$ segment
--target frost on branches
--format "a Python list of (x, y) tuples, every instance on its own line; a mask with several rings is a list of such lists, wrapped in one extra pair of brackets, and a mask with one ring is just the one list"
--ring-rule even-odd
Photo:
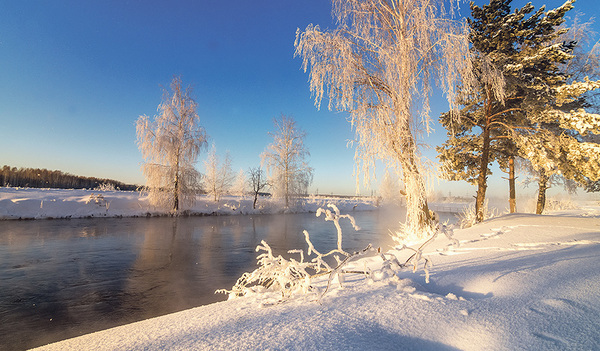
[(338, 26), (335, 30), (324, 31), (317, 25), (310, 25), (303, 31), (298, 30), (295, 43), (295, 55), (302, 57), (304, 70), (310, 70), (310, 89), (315, 97), (315, 104), (319, 107), (324, 96), (329, 99), (329, 109), (350, 112), (352, 126), (357, 134), (356, 157), (358, 170), (362, 172), (367, 184), (377, 160), (382, 160), (400, 175), (405, 187), (407, 206), (407, 222), (412, 233), (419, 238), (434, 222), (427, 205), (426, 192), (418, 147), (418, 138), (424, 132), (430, 132), (429, 98), (434, 80), (447, 94), (449, 102), (453, 105), (456, 85), (459, 78), (468, 83), (470, 77), (460, 77), (462, 72), (470, 72), (468, 32), (465, 23), (452, 20), (452, 10), (449, 14), (437, 0), (333, 0), (333, 14)]
[(221, 198), (230, 188), (234, 179), (231, 168), (231, 160), (229, 154), (227, 153), (222, 163), (217, 155), (214, 143), (207, 158), (204, 162), (205, 168), (205, 173), (203, 181), (204, 189), (209, 196), (212, 196), (214, 201), (218, 202)]
[[(593, 157), (599, 116), (587, 112), (582, 108), (590, 105), (585, 95), (600, 86), (600, 81), (593, 81), (586, 78), (581, 81), (572, 81), (573, 72), (569, 70), (579, 65), (570, 65), (577, 52), (578, 40), (568, 36), (571, 30), (564, 27), (566, 13), (572, 9), (574, 0), (569, 0), (556, 9), (545, 12), (545, 6), (535, 11), (530, 3), (511, 12), (509, 0), (497, 0), (481, 7), (471, 4), (472, 17), (469, 21), (474, 54), (474, 65), (479, 82), (479, 90), (466, 89), (461, 95), (462, 113), (462, 123), (456, 124), (452, 118), (453, 111), (441, 115), (441, 122), (448, 131), (449, 140), (438, 148), (447, 178), (453, 180), (462, 179), (477, 183), (476, 210), (476, 219), (479, 223), (484, 217), (484, 207), (490, 163), (497, 161), (501, 167), (506, 163), (514, 185), (514, 159), (518, 157), (529, 160), (540, 177), (539, 204), (544, 201), (547, 182), (553, 173), (561, 172), (568, 179), (597, 177), (597, 156)], [(480, 67), (495, 66), (505, 83), (503, 96), (493, 93), (494, 84)], [(539, 205), (537, 212), (541, 213), (544, 205)]]
[[(417, 248), (411, 248), (404, 245), (399, 250), (410, 250), (414, 253), (402, 264), (394, 253), (382, 253), (380, 248), (374, 249), (370, 244), (360, 252), (348, 253), (342, 247), (342, 230), (338, 221), (344, 218), (348, 219), (355, 230), (360, 230), (352, 216), (346, 214), (341, 216), (339, 209), (334, 204), (328, 204), (329, 209), (318, 208), (316, 216), (325, 215), (325, 220), (333, 222), (338, 235), (337, 248), (325, 253), (318, 251), (311, 242), (309, 233), (305, 230), (304, 234), (308, 249), (305, 256), (304, 250), (291, 250), (287, 253), (299, 255), (299, 261), (293, 258), (285, 259), (281, 255), (275, 256), (270, 246), (263, 240), (256, 248), (256, 252), (263, 251), (257, 257), (258, 268), (251, 272), (244, 273), (230, 290), (220, 289), (216, 293), (229, 293), (229, 299), (245, 296), (253, 296), (267, 304), (281, 302), (291, 298), (304, 297), (320, 302), (323, 297), (332, 287), (335, 281), (341, 287), (347, 274), (358, 274), (364, 276), (368, 283), (385, 280), (390, 283), (397, 283), (401, 280), (396, 276), (399, 271), (409, 268), (416, 272), (423, 261), (422, 266), (426, 275), (426, 282), (429, 282), (429, 268), (431, 264), (430, 260), (423, 255), (423, 249), (436, 238), (438, 233), (443, 233), (457, 246), (458, 242), (452, 238), (452, 229), (442, 225), (437, 227), (432, 236)], [(368, 253), (376, 253), (383, 261), (379, 268), (373, 270), (366, 268), (360, 271), (348, 269), (348, 264), (354, 260)], [(335, 263), (327, 262), (326, 258), (333, 256)]]
[(558, 86), (555, 90), (555, 103), (550, 105), (540, 113), (531, 115), (531, 120), (536, 129), (528, 131), (515, 135), (515, 142), (522, 151), (523, 157), (530, 162), (532, 170), (538, 177), (538, 201), (535, 212), (542, 215), (545, 205), (545, 193), (552, 178), (558, 175), (583, 185), (600, 180), (600, 115), (591, 113), (582, 108), (577, 108), (584, 95), (590, 91), (600, 88), (600, 81), (591, 81), (585, 77), (584, 82), (574, 82)]
[(246, 194), (247, 192), (246, 188), (247, 182), (246, 175), (243, 169), (240, 169), (232, 184), (230, 192), (233, 195), (235, 195), (243, 198)]
[(146, 180), (145, 190), (149, 193), (149, 200), (151, 204), (178, 212), (182, 206), (190, 206), (194, 203), (199, 184), (200, 175), (194, 166), (202, 147), (206, 144), (206, 135), (204, 129), (200, 126), (197, 111), (197, 104), (191, 96), (192, 91), (191, 87), (182, 88), (180, 77), (174, 77), (170, 86), (171, 92), (164, 90), (163, 101), (158, 107), (159, 114), (152, 119), (145, 115), (139, 117), (136, 123), (137, 143), (144, 159), (142, 170)]
[(304, 158), (310, 155), (304, 144), (305, 132), (296, 126), (295, 120), (291, 117), (282, 115), (279, 119), (274, 120), (276, 131), (270, 134), (274, 140), (261, 155), (262, 162), (266, 164), (267, 171), (269, 174), (269, 184), (275, 197), (284, 198), (285, 202), (285, 207), (289, 208), (292, 199), (299, 195), (306, 195), (308, 187), (312, 182), (313, 176), (313, 170)]
[(257, 202), (259, 194), (267, 188), (269, 187), (269, 183), (266, 178), (264, 171), (259, 167), (249, 168), (248, 175), (249, 173), (248, 185), (250, 186), (253, 197), (254, 198), (253, 203), (253, 209), (256, 209)]

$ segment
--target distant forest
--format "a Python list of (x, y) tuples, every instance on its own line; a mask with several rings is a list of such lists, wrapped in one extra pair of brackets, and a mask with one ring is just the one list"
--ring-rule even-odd
[(124, 190), (136, 190), (139, 186), (123, 183), (115, 180), (90, 177), (78, 176), (56, 170), (52, 170), (32, 168), (17, 168), (4, 165), (0, 172), (0, 186), (43, 188), (80, 189), (84, 188), (93, 189), (103, 185), (107, 185), (114, 186), (115, 189)]

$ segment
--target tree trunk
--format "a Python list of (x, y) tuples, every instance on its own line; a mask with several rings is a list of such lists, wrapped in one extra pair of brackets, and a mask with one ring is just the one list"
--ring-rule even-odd
[(173, 196), (174, 200), (173, 209), (176, 213), (179, 209), (179, 173), (177, 169), (175, 176), (174, 185), (174, 191)]
[(179, 209), (179, 204), (178, 187), (178, 183), (179, 185), (177, 178), (176, 178), (174, 186), (174, 208), (173, 208), (176, 213)]
[(482, 222), (484, 219), (484, 210), (485, 200), (487, 185), (487, 178), (489, 158), (490, 148), (490, 130), (487, 125), (483, 130), (483, 135), (482, 151), (480, 163), (480, 167), (479, 174), (477, 182), (478, 188), (477, 190), (475, 207), (476, 213), (476, 222)]
[(548, 182), (549, 178), (545, 172), (541, 170), (540, 175), (539, 181), (538, 183), (539, 187), (538, 192), (538, 196), (536, 210), (536, 214), (537, 214), (541, 215), (543, 212), (545, 207), (546, 199), (546, 191), (548, 188)]
[(417, 159), (417, 150), (416, 143), (407, 122), (403, 127), (403, 137), (399, 144), (394, 143), (393, 146), (397, 155), (397, 159), (402, 169), (402, 173), (406, 191), (406, 206), (407, 210), (406, 217), (406, 224), (409, 230), (414, 231), (417, 237), (421, 238), (428, 233), (430, 229), (434, 226), (434, 220), (432, 214), (429, 210), (427, 202), (425, 184), (419, 170)]
[(490, 154), (490, 148), (491, 138), (490, 140), (492, 117), (492, 94), (489, 86), (486, 86), (485, 111), (485, 125), (483, 126), (482, 139), (482, 150), (480, 164), (479, 175), (477, 181), (478, 188), (477, 190), (475, 207), (476, 215), (476, 222), (482, 222), (484, 219), (484, 213), (485, 199), (487, 187), (487, 177)]
[(254, 197), (253, 205), (253, 209), (257, 208), (256, 207), (257, 200), (258, 194), (258, 192), (255, 192)]
[(428, 207), (424, 183), (420, 173), (415, 171), (416, 164), (411, 157), (403, 167), (404, 182), (406, 189), (406, 206), (407, 210), (406, 219), (406, 224), (410, 230), (414, 230), (419, 237), (427, 233), (427, 230), (434, 226), (432, 214)]
[(510, 210), (509, 208), (510, 213), (515, 213), (516, 211), (516, 201), (515, 178), (515, 173), (514, 156), (509, 157), (509, 180), (508, 178), (509, 184), (509, 204)]
[(180, 164), (179, 163), (179, 151), (176, 156), (175, 172), (174, 187), (174, 202), (173, 209), (176, 213), (179, 209), (179, 174), (180, 176), (179, 168)]

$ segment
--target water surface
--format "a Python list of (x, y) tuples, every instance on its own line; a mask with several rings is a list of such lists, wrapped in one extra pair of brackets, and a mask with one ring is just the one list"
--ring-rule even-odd
[[(288, 258), (287, 249), (306, 249), (302, 230), (309, 230), (314, 246), (322, 252), (335, 248), (337, 237), (333, 224), (311, 214), (278, 215), (166, 218), (120, 218), (17, 221), (0, 221), (0, 350), (20, 350), (124, 324), (226, 299), (225, 295), (213, 293), (217, 289), (231, 287), (242, 273), (255, 269), (256, 246), (264, 239), (273, 249), (275, 255), (280, 254)], [(392, 244), (388, 231), (397, 227), (400, 213), (378, 211), (352, 212), (362, 229), (356, 233), (345, 219), (341, 221), (344, 234), (344, 248), (348, 251), (360, 250), (370, 243), (387, 248)]]

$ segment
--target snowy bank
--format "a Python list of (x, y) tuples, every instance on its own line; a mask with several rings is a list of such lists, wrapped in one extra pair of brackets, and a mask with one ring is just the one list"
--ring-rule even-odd
[[(600, 246), (600, 207), (590, 206), (577, 211), (568, 211), (542, 216), (523, 214), (504, 215), (467, 229), (455, 230), (455, 238), (461, 242), (457, 248), (442, 236), (426, 248), (426, 254), (434, 263), (429, 284), (425, 283), (423, 273), (401, 272), (399, 281), (385, 280), (366, 284), (363, 275), (347, 275), (344, 287), (335, 286), (319, 303), (312, 301), (314, 296), (293, 299), (282, 303), (266, 304), (255, 297), (248, 297), (217, 303), (86, 335), (45, 346), (41, 350), (105, 350), (126, 349), (219, 350), (292, 349), (303, 350), (328, 349), (493, 350), (543, 349), (548, 350), (600, 350), (600, 261), (598, 257)], [(376, 257), (368, 257), (354, 263), (356, 267), (376, 267), (381, 261)], [(397, 254), (405, 259), (410, 253), (403, 251)]]
[[(114, 217), (138, 217), (167, 215), (166, 211), (157, 208), (149, 204), (147, 196), (131, 191), (104, 191), (80, 189), (44, 189), (0, 187), (0, 219), (36, 219), (59, 218)], [(256, 209), (253, 209), (253, 199), (246, 197), (227, 196), (217, 203), (205, 196), (198, 196), (195, 205), (186, 212), (191, 215), (223, 215), (246, 214), (270, 214), (283, 212), (283, 204), (280, 200), (264, 197), (260, 198)], [(374, 201), (370, 198), (342, 198), (308, 197), (299, 200), (297, 205), (288, 211), (295, 212), (314, 212), (320, 207), (325, 207), (328, 202), (336, 203), (339, 208), (346, 213), (355, 210), (371, 210), (375, 208)]]

